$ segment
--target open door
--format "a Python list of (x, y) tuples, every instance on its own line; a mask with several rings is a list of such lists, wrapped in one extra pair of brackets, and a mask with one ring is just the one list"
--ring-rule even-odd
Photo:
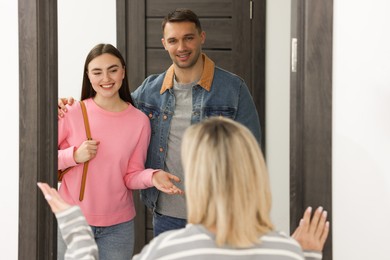
[[(257, 108), (262, 129), (262, 146), (264, 152), (265, 140), (265, 37), (265, 0), (248, 1), (214, 0), (200, 0), (196, 1), (184, 0), (172, 0), (168, 1), (152, 0), (135, 0), (129, 1), (117, 0), (117, 45), (126, 58), (131, 89), (136, 89), (148, 75), (165, 71), (172, 63), (161, 42), (162, 35), (161, 24), (163, 17), (176, 8), (183, 7), (191, 9), (199, 16), (203, 29), (206, 33), (206, 41), (202, 50), (220, 67), (235, 73), (244, 79), (250, 89)], [(136, 235), (136, 253), (152, 238), (152, 230), (151, 215), (137, 199), (140, 195), (134, 194), (137, 201)]]

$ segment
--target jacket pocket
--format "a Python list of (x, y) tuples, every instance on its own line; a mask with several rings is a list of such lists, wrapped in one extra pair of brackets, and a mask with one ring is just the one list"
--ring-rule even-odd
[(236, 114), (236, 108), (223, 106), (219, 106), (221, 107), (207, 107), (203, 108), (203, 117), (206, 118), (217, 116), (228, 117), (226, 118), (234, 119)]
[(142, 103), (140, 105), (139, 103), (138, 109), (142, 111), (149, 119), (151, 123), (152, 136), (153, 134), (154, 136), (156, 129), (156, 127), (158, 123), (158, 120), (160, 116), (160, 111), (158, 108)]

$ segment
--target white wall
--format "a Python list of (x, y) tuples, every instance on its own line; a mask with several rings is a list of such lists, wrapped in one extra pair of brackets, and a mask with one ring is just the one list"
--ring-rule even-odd
[(18, 0), (8, 0), (6, 1), (0, 1), (0, 29), (1, 35), (0, 48), (2, 51), (2, 62), (0, 62), (0, 71), (2, 87), (2, 99), (0, 103), (0, 116), (1, 126), (0, 131), (2, 138), (0, 153), (0, 164), (2, 168), (0, 172), (2, 180), (0, 183), (0, 205), (1, 209), (0, 220), (2, 224), (0, 239), (0, 251), (1, 259), (18, 259), (18, 211), (19, 189), (19, 109), (19, 91), (18, 34)]
[(389, 259), (390, 227), (390, 74), (390, 14), (390, 2), (386, 0), (334, 0), (334, 7), (333, 107), (333, 224), (333, 255), (335, 260), (353, 259), (357, 260), (376, 259)]
[(290, 168), (289, 159), (289, 133), (290, 129), (289, 125), (290, 119), (290, 41), (291, 5), (290, 1), (280, 0), (270, 0), (266, 2), (267, 7), (266, 28), (266, 130), (266, 151), (267, 163), (270, 175), (271, 185), (273, 200), (273, 206), (271, 216), (276, 228), (289, 234), (289, 174)]
[(102, 43), (109, 43), (116, 46), (116, 1), (98, 0), (58, 0), (58, 46), (59, 88), (58, 97), (65, 97), (72, 96), (77, 99), (80, 99), (85, 58), (90, 50), (97, 44)]

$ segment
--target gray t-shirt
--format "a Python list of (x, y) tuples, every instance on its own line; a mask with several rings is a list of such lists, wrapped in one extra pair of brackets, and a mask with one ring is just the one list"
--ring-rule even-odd
[[(172, 118), (168, 140), (168, 147), (165, 165), (165, 170), (170, 173), (175, 175), (181, 179), (181, 183), (175, 183), (176, 186), (183, 190), (184, 190), (184, 175), (181, 160), (181, 142), (184, 132), (191, 124), (192, 102), (192, 88), (196, 83), (198, 81), (186, 84), (177, 83), (175, 79), (173, 89), (175, 97), (175, 110)], [(157, 203), (156, 211), (161, 214), (173, 217), (185, 219), (187, 218), (186, 211), (185, 195), (170, 195), (160, 192)]]

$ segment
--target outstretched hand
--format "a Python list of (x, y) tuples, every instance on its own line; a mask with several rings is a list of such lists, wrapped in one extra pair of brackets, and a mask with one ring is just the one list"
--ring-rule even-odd
[(308, 207), (305, 212), (303, 218), (301, 220), (299, 225), (292, 235), (293, 238), (296, 239), (304, 250), (309, 250), (322, 252), (325, 243), (328, 236), (329, 230), (329, 223), (330, 222), (326, 221), (327, 217), (327, 211), (324, 211), (322, 207), (318, 207), (311, 219), (312, 208)]
[(70, 205), (63, 200), (60, 195), (56, 189), (51, 187), (46, 183), (42, 183), (38, 182), (37, 184), (38, 186), (42, 192), (49, 205), (50, 206), (53, 213), (58, 213), (63, 211), (71, 207), (71, 205)]
[(59, 98), (58, 101), (58, 118), (64, 117), (67, 110), (66, 105), (73, 105), (74, 101), (74, 98), (72, 97), (68, 97), (70, 98)]
[(152, 181), (154, 186), (161, 191), (166, 193), (169, 194), (184, 194), (184, 192), (176, 186), (174, 185), (172, 181), (179, 182), (180, 182), (180, 179), (176, 176), (161, 170), (159, 170), (153, 174)]

